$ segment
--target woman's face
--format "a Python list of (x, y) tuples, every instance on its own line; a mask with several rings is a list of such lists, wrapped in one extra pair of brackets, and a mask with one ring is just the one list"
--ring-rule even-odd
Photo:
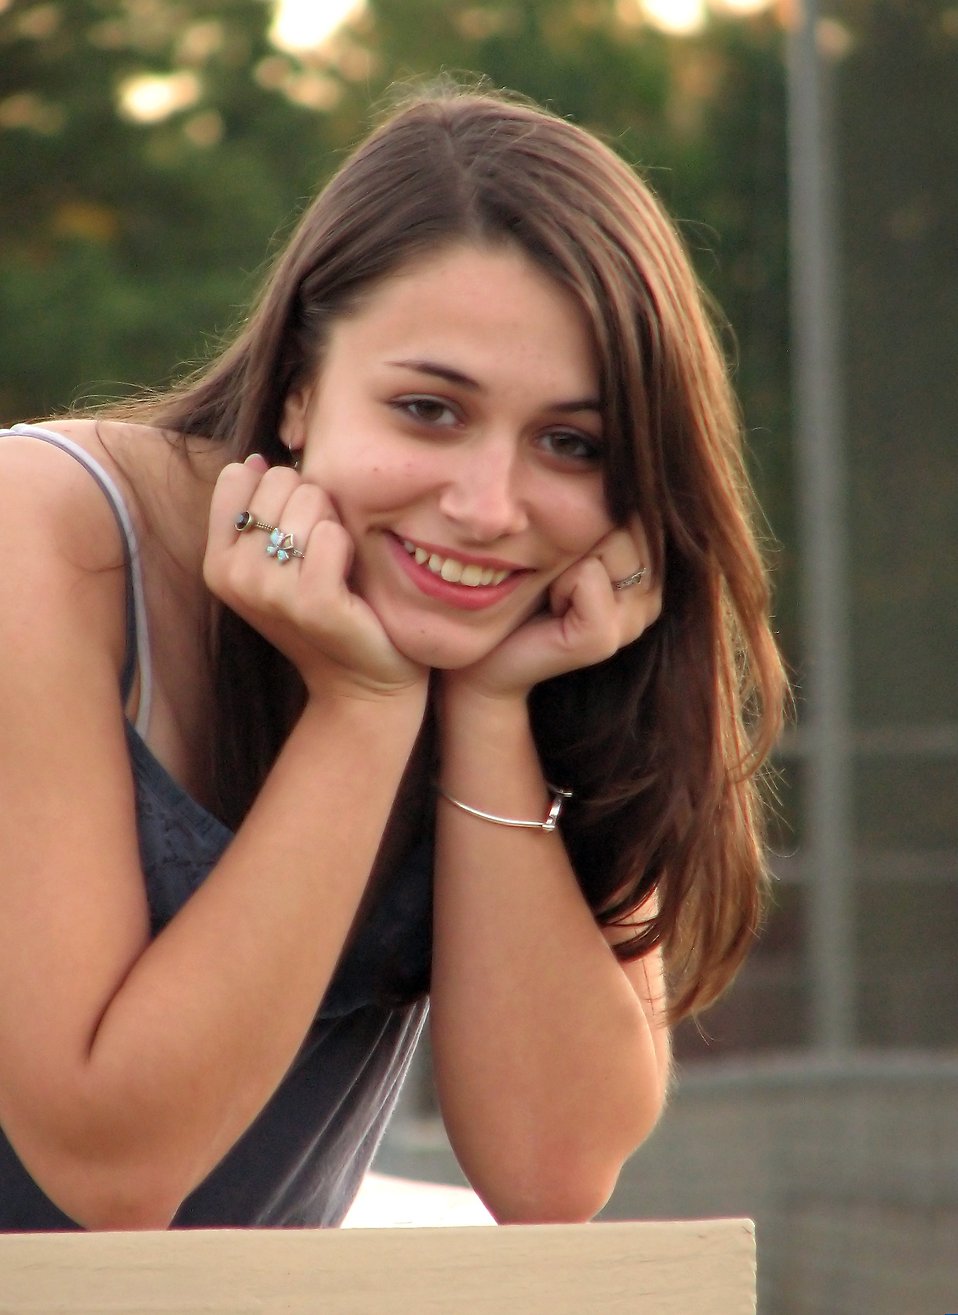
[(476, 663), (543, 606), (551, 583), (613, 528), (603, 494), (603, 422), (595, 356), (586, 320), (572, 296), (515, 247), (460, 244), (413, 261), (372, 289), (355, 310), (334, 322), (318, 376), (287, 398), (281, 435), (292, 450), (301, 450), (301, 475), (327, 491), (356, 548), (350, 583), (376, 613), (392, 642), (407, 657), (426, 666), (453, 669)]

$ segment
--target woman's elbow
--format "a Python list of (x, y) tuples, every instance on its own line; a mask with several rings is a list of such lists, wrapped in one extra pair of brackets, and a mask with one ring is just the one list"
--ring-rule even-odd
[(169, 1227), (187, 1192), (182, 1184), (173, 1182), (169, 1173), (143, 1164), (72, 1155), (54, 1156), (47, 1154), (38, 1158), (28, 1157), (23, 1161), (39, 1187), (59, 1209), (83, 1229), (89, 1231), (165, 1230)]
[(480, 1192), (491, 1214), (501, 1224), (581, 1223), (591, 1221), (605, 1206), (614, 1192), (622, 1168), (638, 1144), (630, 1135), (599, 1155), (593, 1145), (578, 1152), (568, 1150), (545, 1155), (537, 1162), (527, 1162), (521, 1170), (514, 1168), (497, 1183), (494, 1189)]
[(493, 1193), (487, 1194), (485, 1203), (498, 1224), (568, 1224), (590, 1222), (607, 1203), (617, 1182), (618, 1172), (602, 1174), (592, 1170), (577, 1171), (574, 1165), (564, 1170), (537, 1175), (534, 1181), (521, 1182), (516, 1178)]
[(125, 1184), (118, 1184), (111, 1190), (104, 1190), (96, 1195), (90, 1194), (74, 1203), (74, 1207), (69, 1213), (86, 1231), (162, 1231), (169, 1228), (180, 1204), (164, 1192), (132, 1188)]

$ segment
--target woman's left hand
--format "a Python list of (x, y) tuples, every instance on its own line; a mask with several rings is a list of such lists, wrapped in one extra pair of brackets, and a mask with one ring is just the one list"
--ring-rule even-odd
[[(443, 675), (443, 684), (466, 685), (490, 696), (525, 696), (533, 686), (549, 678), (601, 662), (638, 638), (659, 617), (662, 605), (662, 584), (652, 573), (647, 539), (639, 518), (635, 515), (625, 527), (614, 529), (552, 582), (548, 592), (547, 609), (536, 614), (513, 632), (486, 657), (470, 667)], [(614, 585), (635, 573), (642, 565), (647, 569), (641, 581), (617, 590)]]

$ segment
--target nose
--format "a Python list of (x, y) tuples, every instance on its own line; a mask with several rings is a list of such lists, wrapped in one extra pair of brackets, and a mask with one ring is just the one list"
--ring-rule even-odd
[(521, 485), (520, 458), (514, 441), (492, 441), (468, 446), (456, 452), (452, 470), (440, 496), (440, 510), (457, 528), (464, 541), (486, 544), (523, 531), (529, 523), (527, 505)]

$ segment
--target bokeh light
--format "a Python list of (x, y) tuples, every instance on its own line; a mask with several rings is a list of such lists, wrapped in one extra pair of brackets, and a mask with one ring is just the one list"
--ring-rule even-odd
[(275, 15), (270, 34), (273, 44), (282, 49), (290, 51), (313, 49), (321, 45), (349, 17), (363, 7), (362, 0), (275, 0)]

